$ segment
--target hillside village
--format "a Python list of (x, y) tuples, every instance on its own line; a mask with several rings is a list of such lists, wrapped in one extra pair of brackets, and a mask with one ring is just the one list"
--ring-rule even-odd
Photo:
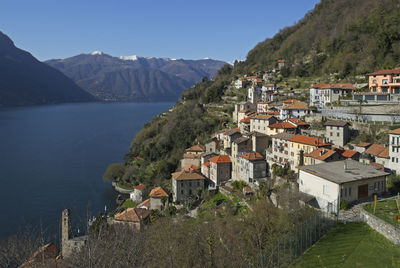
[[(115, 212), (104, 216), (109, 226), (128, 226), (139, 232), (144, 230), (160, 217), (180, 214), (192, 218), (203, 217), (205, 212), (217, 213), (218, 208), (231, 202), (240, 214), (252, 209), (253, 198), (263, 191), (276, 208), (293, 208), (293, 204), (312, 208), (325, 214), (328, 218), (344, 221), (359, 221), (363, 219), (360, 215), (358, 204), (368, 203), (376, 196), (383, 199), (390, 198), (389, 187), (389, 177), (400, 173), (400, 128), (395, 127), (396, 119), (389, 122), (368, 122), (359, 111), (363, 107), (384, 105), (396, 102), (400, 92), (400, 69), (382, 70), (368, 74), (368, 84), (362, 91), (350, 83), (313, 83), (309, 88), (309, 101), (304, 101), (304, 97), (289, 90), (283, 90), (273, 82), (275, 77), (286, 64), (286, 60), (278, 60), (276, 69), (250, 76), (245, 75), (233, 81), (226, 91), (246, 92), (246, 98), (242, 101), (234, 101), (238, 97), (230, 95), (230, 100), (233, 107), (230, 122), (213, 134), (203, 144), (193, 140), (192, 146), (186, 149), (181, 158), (178, 170), (171, 174), (169, 186), (157, 186), (152, 188), (142, 183), (134, 187), (133, 191), (119, 189), (125, 193), (129, 193), (129, 197)], [(359, 135), (361, 126), (382, 125), (388, 134), (385, 143), (375, 143), (360, 139)], [(74, 237), (71, 233), (63, 231), (62, 255), (68, 257), (78, 248), (84, 246), (87, 237)], [(351, 117), (347, 120), (321, 115), (322, 110), (353, 106), (356, 117)], [(71, 230), (69, 212), (64, 210), (63, 215), (69, 215), (63, 223), (63, 230)], [(400, 233), (393, 239), (384, 235), (396, 243), (400, 243)], [(142, 161), (138, 155), (132, 161)], [(217, 203), (210, 206), (210, 199)], [(205, 207), (212, 207), (211, 211)]]

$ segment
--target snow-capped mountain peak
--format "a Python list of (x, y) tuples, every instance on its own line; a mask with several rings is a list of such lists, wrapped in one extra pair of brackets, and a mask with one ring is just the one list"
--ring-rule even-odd
[(129, 60), (136, 61), (139, 57), (137, 55), (134, 55), (130, 56), (120, 56), (119, 58), (123, 60)]
[(91, 55), (101, 55), (105, 54), (101, 51), (94, 51), (89, 54)]

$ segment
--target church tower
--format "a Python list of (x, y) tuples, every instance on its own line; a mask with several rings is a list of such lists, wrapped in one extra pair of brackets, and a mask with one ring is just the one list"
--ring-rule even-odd
[(61, 234), (61, 250), (62, 256), (67, 256), (68, 240), (72, 238), (71, 229), (70, 219), (70, 215), (71, 213), (69, 209), (65, 209), (62, 213), (62, 224), (61, 229), (62, 227)]

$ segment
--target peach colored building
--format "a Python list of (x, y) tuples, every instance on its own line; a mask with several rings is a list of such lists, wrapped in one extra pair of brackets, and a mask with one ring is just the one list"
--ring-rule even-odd
[(396, 69), (386, 70), (382, 70), (372, 73), (368, 74), (369, 78), (369, 88), (371, 92), (375, 93), (385, 93), (400, 94), (400, 68)]

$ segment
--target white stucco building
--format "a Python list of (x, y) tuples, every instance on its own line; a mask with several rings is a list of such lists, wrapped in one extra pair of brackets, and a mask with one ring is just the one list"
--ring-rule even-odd
[(400, 174), (400, 165), (399, 161), (400, 157), (400, 128), (399, 128), (389, 132), (389, 167), (391, 170), (396, 172), (396, 174)]
[(314, 196), (315, 200), (314, 204), (316, 207), (329, 212), (338, 212), (340, 207), (340, 202), (343, 201), (350, 203), (354, 201), (370, 197), (374, 194), (380, 194), (385, 191), (386, 185), (386, 176), (390, 174), (378, 170), (373, 166), (352, 160), (344, 160), (299, 167), (299, 191)]

